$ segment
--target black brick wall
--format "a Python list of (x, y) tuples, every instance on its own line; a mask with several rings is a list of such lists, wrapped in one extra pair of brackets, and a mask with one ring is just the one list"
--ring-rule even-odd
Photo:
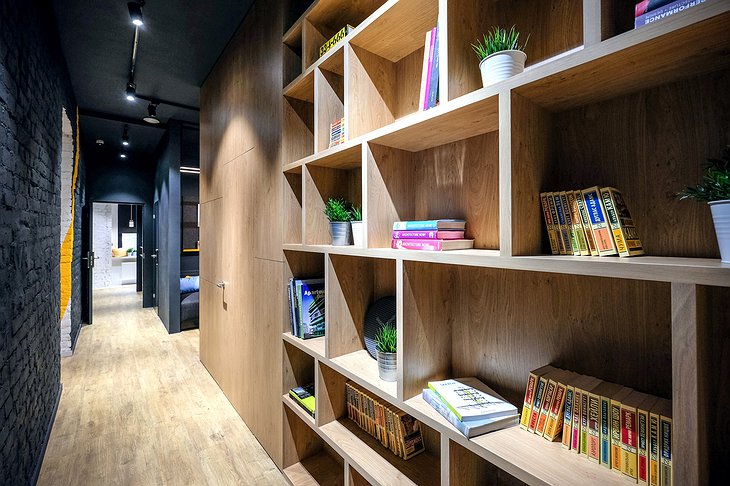
[[(60, 269), (60, 188), (61, 126), (62, 107), (66, 108), (74, 127), (76, 106), (49, 1), (33, 0), (18, 1), (0, 0), (0, 485), (28, 484), (32, 482), (42, 455), (45, 440), (58, 396), (60, 381)], [(77, 191), (75, 258), (73, 273), (72, 319), (75, 336), (80, 328), (80, 209), (83, 202), (83, 167)]]

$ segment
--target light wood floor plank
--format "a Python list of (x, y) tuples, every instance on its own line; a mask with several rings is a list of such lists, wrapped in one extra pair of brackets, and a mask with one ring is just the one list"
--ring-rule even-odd
[(52, 486), (87, 484), (126, 485), (286, 485), (281, 474), (200, 362), (198, 352), (199, 333), (197, 329), (169, 336), (154, 311), (142, 308), (141, 299), (133, 288), (117, 287), (97, 290), (94, 295), (94, 324), (82, 328), (74, 356), (62, 360), (63, 392), (38, 484)]

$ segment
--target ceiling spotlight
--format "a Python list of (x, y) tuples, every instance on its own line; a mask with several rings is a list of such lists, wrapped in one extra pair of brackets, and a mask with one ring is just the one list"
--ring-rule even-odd
[(125, 124), (123, 129), (122, 144), (125, 147), (130, 145), (128, 133), (128, 125)]
[(151, 124), (158, 124), (161, 122), (160, 121), (157, 117), (156, 111), (157, 109), (158, 104), (156, 103), (150, 103), (148, 106), (148, 116), (144, 117), (143, 120), (144, 121)]
[(135, 101), (136, 97), (136, 86), (134, 82), (130, 81), (127, 85), (126, 87), (125, 94), (127, 100), (130, 101)]
[(104, 141), (103, 139), (98, 139), (97, 138), (96, 143), (99, 146), (103, 146), (105, 142)]
[(130, 2), (127, 4), (131, 21), (136, 26), (140, 26), (144, 25), (144, 20), (142, 10), (142, 8), (145, 2), (143, 1), (136, 2)]
[(125, 159), (127, 158), (127, 154), (125, 152), (121, 152), (120, 154), (120, 158)]

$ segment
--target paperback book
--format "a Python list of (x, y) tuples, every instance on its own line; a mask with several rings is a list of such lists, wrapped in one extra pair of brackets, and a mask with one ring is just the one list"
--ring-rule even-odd
[[(657, 7), (652, 10), (649, 10), (635, 17), (635, 28), (637, 28), (662, 20), (666, 18), (685, 11), (706, 2), (706, 0), (676, 0), (676, 1)], [(649, 9), (654, 2), (656, 5), (656, 0), (653, 2), (642, 2), (636, 6), (635, 14), (641, 10), (640, 5), (646, 3)]]
[(422, 393), (422, 398), (455, 427), (467, 438), (471, 438), (518, 424), (518, 414), (497, 418), (491, 418), (479, 420), (474, 420), (465, 422), (460, 420), (446, 404), (430, 389), (424, 389)]
[(467, 422), (478, 420), (502, 418), (517, 415), (517, 408), (492, 392), (489, 388), (476, 378), (470, 377), (430, 382), (428, 383), (429, 389), (433, 391), (439, 399), (443, 401), (460, 421)]
[(290, 397), (303, 409), (311, 416), (315, 417), (315, 407), (314, 384), (307, 384), (307, 385), (296, 387), (290, 390), (289, 393)]
[(475, 241), (471, 239), (448, 239), (444, 240), (432, 239), (392, 239), (391, 248), (396, 249), (418, 250), (435, 251), (444, 251), (466, 249), (472, 249)]

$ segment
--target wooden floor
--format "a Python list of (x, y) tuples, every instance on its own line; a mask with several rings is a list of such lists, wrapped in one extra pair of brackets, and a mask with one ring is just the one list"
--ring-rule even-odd
[(62, 360), (63, 393), (39, 480), (39, 485), (234, 485), (279, 485), (286, 484), (279, 471), (237, 414), (198, 359), (198, 330), (168, 335), (153, 309), (142, 309), (140, 298), (133, 288), (118, 287), (94, 291), (94, 324), (82, 328), (74, 356)]

